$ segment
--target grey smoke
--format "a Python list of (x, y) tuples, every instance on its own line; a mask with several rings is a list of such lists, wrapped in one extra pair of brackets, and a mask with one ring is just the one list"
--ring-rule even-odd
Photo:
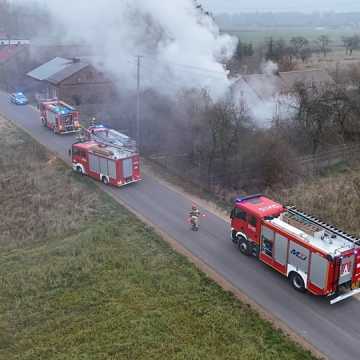
[[(136, 88), (136, 57), (141, 54), (141, 77), (143, 89), (153, 89), (164, 95), (177, 94), (182, 88), (206, 88), (215, 100), (229, 95), (229, 89), (233, 91), (234, 101), (238, 106), (246, 105), (250, 115), (262, 126), (268, 124), (274, 116), (278, 105), (273, 97), (260, 101), (254, 90), (241, 80), (229, 79), (223, 64), (232, 57), (237, 43), (237, 38), (221, 33), (218, 27), (212, 19), (196, 8), (196, 0), (91, 0), (78, 0), (67, 3), (65, 9), (63, 0), (48, 0), (47, 5), (56, 21), (62, 24), (65, 31), (62, 37), (67, 38), (72, 42), (79, 41), (91, 45), (94, 55), (103, 59), (104, 70), (116, 79), (120, 90), (131, 91)], [(271, 90), (274, 86), (276, 65), (272, 63), (265, 63), (262, 70), (267, 76), (267, 83), (253, 84)]]
[(221, 96), (229, 86), (227, 75), (222, 63), (232, 56), (237, 40), (230, 36), (221, 34), (218, 28), (211, 18), (201, 13), (194, 5), (194, 0), (173, 0), (169, 1), (157, 0), (91, 0), (78, 0), (67, 3), (65, 9), (63, 0), (48, 0), (47, 5), (57, 21), (61, 22), (66, 30), (65, 36), (72, 40), (76, 39), (91, 44), (95, 55), (103, 56), (105, 69), (117, 78), (121, 88), (134, 88), (136, 72), (136, 55), (142, 55), (142, 79), (145, 87), (151, 87), (166, 94), (178, 91), (181, 87), (206, 87), (215, 98)]

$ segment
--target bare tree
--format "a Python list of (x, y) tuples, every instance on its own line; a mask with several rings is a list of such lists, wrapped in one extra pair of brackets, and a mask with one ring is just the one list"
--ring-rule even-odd
[(220, 168), (220, 172), (222, 179), (226, 184), (231, 176), (230, 160), (236, 156), (240, 150), (241, 144), (240, 140), (245, 134), (249, 132), (249, 128), (250, 120), (245, 110), (239, 110), (231, 101), (220, 101), (210, 105), (206, 110), (202, 117), (201, 128), (198, 134), (202, 139), (198, 142), (198, 153), (207, 164), (207, 172), (208, 182), (210, 182), (212, 175), (216, 172), (216, 168)]
[(324, 132), (331, 121), (332, 109), (331, 103), (329, 100), (329, 94), (321, 89), (314, 86), (308, 87), (302, 83), (295, 84), (294, 95), (296, 97), (298, 106), (297, 110), (296, 121), (305, 134), (310, 143), (311, 151), (312, 155), (316, 153), (323, 139)]
[(326, 56), (330, 50), (329, 46), (331, 42), (330, 37), (326, 35), (322, 35), (317, 38), (316, 43), (320, 52), (322, 53), (325, 58)]
[(346, 53), (346, 55), (348, 55), (352, 56), (352, 54), (354, 50), (359, 48), (360, 44), (360, 36), (358, 35), (355, 35), (351, 36), (343, 36), (342, 39), (345, 49)]
[(303, 49), (304, 49), (309, 45), (309, 41), (304, 37), (300, 36), (297, 36), (292, 38), (291, 37), (290, 44), (293, 50), (294, 55), (298, 57), (300, 57), (300, 55)]

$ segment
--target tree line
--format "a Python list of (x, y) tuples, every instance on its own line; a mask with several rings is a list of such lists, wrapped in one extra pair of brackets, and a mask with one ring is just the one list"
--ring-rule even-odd
[[(263, 59), (270, 60), (277, 63), (280, 71), (289, 71), (295, 68), (298, 61), (305, 63), (315, 54), (319, 54), (325, 58), (333, 49), (335, 44), (332, 38), (328, 35), (322, 34), (314, 40), (310, 40), (303, 36), (295, 36), (287, 40), (280, 38), (269, 37), (264, 40), (263, 44), (256, 46), (251, 42), (245, 42), (239, 38), (233, 58), (228, 65), (233, 72), (242, 72), (242, 65), (246, 65), (246, 68), (250, 68), (250, 72), (254, 71), (259, 68), (260, 63)], [(352, 56), (354, 51), (360, 49), (360, 35), (354, 33), (353, 35), (343, 36), (341, 45), (344, 49), (346, 55)]]

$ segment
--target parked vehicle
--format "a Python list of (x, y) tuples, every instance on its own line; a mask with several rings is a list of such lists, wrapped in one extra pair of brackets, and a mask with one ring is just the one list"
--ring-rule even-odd
[(10, 102), (17, 105), (25, 105), (29, 102), (26, 96), (21, 92), (15, 92), (17, 93), (12, 93), (10, 96)]
[(261, 195), (254, 195), (237, 199), (231, 214), (231, 237), (233, 242), (243, 254), (256, 256), (263, 262), (289, 278), (290, 282), (296, 290), (302, 292), (306, 290), (315, 295), (327, 296), (331, 297), (330, 303), (333, 304), (360, 293), (360, 240), (331, 225), (324, 222), (293, 207), (286, 207)]
[(91, 141), (80, 142), (73, 144), (71, 153), (72, 159), (73, 170), (81, 174), (86, 175), (103, 182), (104, 184), (108, 184), (120, 187), (121, 186), (140, 181), (141, 180), (140, 171), (140, 161), (139, 154), (128, 149), (119, 147), (113, 147), (90, 140)]
[(48, 100), (40, 101), (39, 108), (40, 112), (40, 116), (43, 126), (47, 127), (57, 134), (63, 134), (75, 132), (79, 131), (81, 129), (80, 120), (79, 121), (80, 116), (79, 112), (69, 105), (64, 102), (57, 99), (52, 99)]

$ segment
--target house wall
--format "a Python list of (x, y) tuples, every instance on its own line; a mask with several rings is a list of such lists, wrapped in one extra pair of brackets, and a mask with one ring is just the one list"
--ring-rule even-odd
[(88, 66), (59, 84), (56, 88), (58, 98), (75, 106), (87, 104), (101, 104), (111, 100), (115, 95), (115, 90), (112, 82), (104, 76), (104, 74), (97, 70), (92, 66)]

